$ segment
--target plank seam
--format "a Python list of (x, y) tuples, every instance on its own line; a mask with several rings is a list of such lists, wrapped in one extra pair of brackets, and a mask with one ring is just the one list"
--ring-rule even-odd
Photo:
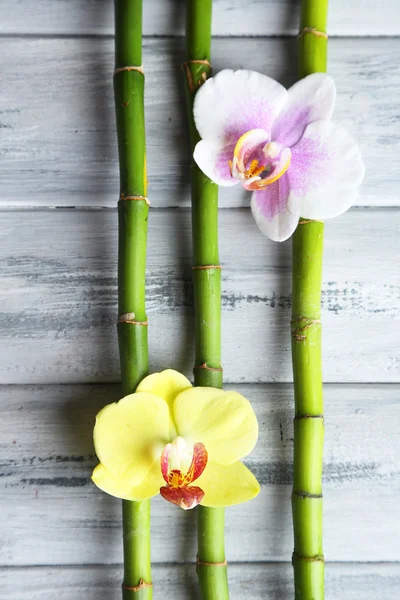
[[(52, 569), (56, 568), (70, 570), (101, 568), (122, 568), (123, 563), (109, 563), (59, 564), (28, 565), (0, 565), (0, 572), (8, 570), (45, 569)], [(396, 566), (400, 567), (400, 561), (383, 561), (327, 561), (326, 564), (332, 566), (350, 566), (354, 565), (379, 567), (380, 566)], [(291, 561), (230, 561), (229, 566), (264, 565), (291, 565)], [(196, 567), (196, 562), (153, 562), (154, 566), (159, 567)]]
[[(36, 33), (24, 32), (12, 32), (0, 32), (0, 39), (7, 39), (8, 38), (30, 40), (77, 40), (81, 39), (96, 40), (115, 40), (114, 34), (110, 33), (99, 34), (89, 33)], [(213, 40), (255, 39), (257, 40), (270, 39), (274, 40), (279, 39), (291, 39), (295, 40), (298, 36), (298, 32), (293, 29), (293, 33), (288, 33), (265, 35), (213, 35)], [(386, 40), (392, 39), (396, 40), (400, 38), (400, 34), (390, 34), (376, 33), (353, 35), (343, 35), (334, 33), (329, 35), (329, 40), (359, 40), (370, 39), (377, 40), (381, 39)], [(146, 41), (153, 40), (180, 40), (184, 41), (184, 35), (145, 34), (142, 39)]]

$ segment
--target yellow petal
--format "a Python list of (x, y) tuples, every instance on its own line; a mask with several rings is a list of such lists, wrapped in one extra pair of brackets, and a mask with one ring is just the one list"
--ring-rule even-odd
[(203, 490), (205, 494), (203, 499), (201, 505), (209, 507), (218, 507), (229, 506), (245, 502), (257, 496), (260, 490), (260, 486), (257, 480), (251, 472), (245, 465), (238, 461), (228, 466), (224, 466), (213, 463), (208, 463), (206, 468), (195, 484)]
[(190, 381), (183, 375), (177, 371), (170, 369), (155, 373), (148, 376), (141, 382), (137, 388), (136, 392), (150, 392), (163, 398), (167, 403), (171, 412), (170, 435), (171, 440), (177, 436), (176, 427), (172, 417), (172, 408), (176, 397), (182, 392), (192, 387)]
[(150, 498), (158, 494), (164, 483), (161, 473), (159, 461), (155, 461), (149, 472), (143, 481), (137, 486), (133, 486), (128, 478), (123, 476), (115, 477), (109, 473), (101, 463), (94, 469), (92, 476), (92, 480), (98, 488), (111, 495), (122, 499), (134, 501), (139, 501)]
[(129, 479), (131, 485), (135, 486), (142, 482), (156, 460), (160, 460), (163, 448), (169, 441), (169, 409), (167, 403), (160, 397), (150, 393), (140, 392), (127, 396), (116, 403), (111, 404), (102, 409), (97, 416), (94, 431), (94, 441), (96, 453), (100, 461), (111, 475), (118, 477), (123, 476)]
[(151, 374), (141, 381), (136, 391), (139, 392), (147, 392), (152, 393), (161, 397), (165, 400), (171, 409), (175, 398), (182, 392), (192, 387), (192, 385), (186, 377), (177, 371), (172, 369), (168, 369), (161, 372)]
[(256, 444), (258, 433), (258, 424), (253, 410), (249, 401), (238, 393), (225, 391), (214, 388), (202, 387), (197, 387), (186, 391), (179, 395), (175, 401), (173, 411), (178, 433), (189, 443), (201, 442), (205, 445), (210, 462), (228, 465), (249, 454)]

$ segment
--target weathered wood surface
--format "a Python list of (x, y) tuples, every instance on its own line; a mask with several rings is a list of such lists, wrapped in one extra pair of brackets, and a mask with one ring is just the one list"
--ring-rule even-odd
[[(327, 563), (327, 600), (398, 600), (400, 585), (400, 564), (363, 564), (359, 561), (400, 561), (399, 385), (355, 385), (364, 382), (400, 382), (397, 325), (399, 313), (399, 212), (381, 207), (399, 207), (400, 127), (397, 98), (400, 75), (400, 38), (330, 39), (329, 65), (338, 87), (336, 119), (348, 127), (361, 145), (368, 172), (357, 205), (381, 209), (353, 211), (326, 226), (323, 302), (325, 381), (344, 383), (326, 385), (326, 443), (324, 473), (326, 560), (352, 563)], [(113, 25), (112, 0), (0, 0), (1, 71), (0, 118), (0, 205), (3, 209), (29, 207), (115, 207), (119, 190), (112, 87)], [(118, 397), (118, 385), (0, 386), (0, 565), (1, 600), (116, 600), (121, 596), (121, 502), (101, 494), (88, 480), (95, 461), (90, 432), (97, 409)], [(115, 330), (116, 308), (116, 211), (28, 211), (0, 212), (0, 347), (0, 383), (70, 383), (118, 381), (119, 372)], [(146, 107), (150, 196), (154, 210), (150, 216), (148, 288), (152, 369), (174, 366), (189, 374), (193, 361), (190, 212), (164, 208), (189, 206), (188, 157), (180, 68), (183, 52), (183, 39), (146, 39), (143, 45), (147, 78)], [(290, 243), (274, 245), (258, 234), (248, 210), (220, 211), (223, 276), (223, 343), (226, 381), (290, 382)], [(261, 561), (289, 561), (292, 549), (291, 494), (293, 390), (291, 385), (257, 383), (238, 386), (253, 402), (261, 425), (260, 441), (248, 463), (262, 482), (262, 494), (252, 503), (227, 510), (227, 543), (232, 600), (286, 600), (293, 596), (291, 565)], [(213, 34), (238, 38), (213, 40), (214, 69), (247, 67), (262, 71), (290, 86), (296, 75), (295, 40), (239, 37), (293, 35), (298, 29), (298, 0), (214, 0)], [(163, 565), (164, 560), (191, 562), (196, 552), (194, 517), (156, 499), (153, 503), (153, 546), (155, 598), (194, 599), (198, 594), (194, 566)], [(400, 32), (396, 1), (336, 0), (330, 5), (329, 30), (330, 35), (399, 36)], [(181, 0), (145, 0), (144, 35), (182, 36), (184, 16)], [(248, 207), (250, 197), (238, 189), (221, 192), (221, 207)]]
[[(115, 206), (119, 190), (112, 82), (113, 40), (104, 38), (44, 39), (3, 38), (1, 42), (0, 65), (2, 84), (0, 99), (0, 203), (4, 206)], [(349, 128), (362, 147), (367, 172), (358, 205), (399, 206), (398, 177), (400, 170), (400, 125), (397, 97), (400, 74), (400, 39), (333, 39), (330, 44), (329, 66), (338, 88), (338, 98), (335, 118)], [(144, 63), (147, 75), (146, 100), (146, 116), (148, 151), (149, 195), (153, 206), (189, 206), (189, 158), (182, 92), (183, 83), (181, 69), (183, 40), (151, 39), (144, 43)], [(213, 45), (213, 61), (216, 69), (249, 67), (266, 73), (289, 85), (296, 76), (295, 46), (293, 41), (278, 39), (215, 39)], [(220, 190), (221, 206), (248, 206), (250, 196), (239, 187)], [(24, 3), (24, 10), (29, 4), (38, 14), (36, 3)], [(25, 9), (23, 13), (25, 22), (30, 23)], [(98, 3), (91, 3), (93, 10)]]
[[(113, 35), (113, 3), (107, 0), (30, 0), (0, 0), (0, 32), (11, 34), (78, 34)], [(299, 0), (289, 0), (215, 0), (213, 15), (213, 34), (218, 36), (265, 35), (296, 34), (298, 29), (299, 15)], [(329, 16), (329, 31), (331, 35), (398, 35), (400, 31), (400, 22), (398, 16), (398, 6), (395, 0), (336, 0), (330, 3)], [(182, 0), (147, 0), (144, 4), (144, 35), (182, 35), (184, 28), (184, 13)]]
[[(2, 600), (53, 600), (58, 597), (64, 600), (120, 600), (119, 586), (122, 579), (122, 569), (118, 566), (93, 566), (89, 567), (44, 567), (0, 569), (0, 584), (2, 592)], [(334, 564), (326, 565), (326, 583), (327, 599), (332, 600), (398, 600), (400, 584), (400, 569), (399, 565), (379, 564), (364, 565)], [(293, 586), (292, 567), (287, 564), (260, 563), (255, 565), (245, 564), (229, 565), (230, 600), (287, 600), (293, 596)], [(168, 599), (175, 600), (197, 600), (199, 597), (194, 565), (158, 565), (153, 568), (154, 600)]]
[[(116, 289), (117, 223), (116, 211), (54, 211), (17, 211), (0, 213), (0, 266), (1, 270), (0, 343), (5, 350), (0, 356), (1, 383), (69, 383), (119, 381), (119, 369), (116, 342)], [(399, 314), (399, 260), (398, 245), (400, 210), (354, 210), (326, 224), (323, 297), (324, 351), (324, 379), (333, 382), (400, 382), (399, 347), (396, 325)], [(220, 221), (220, 246), (223, 269), (223, 359), (226, 382), (292, 381), (289, 331), (291, 296), (291, 243), (275, 244), (259, 234), (249, 210), (221, 210)], [(186, 210), (153, 210), (149, 218), (148, 275), (147, 280), (151, 370), (174, 367), (190, 374), (193, 362), (190, 213)]]
[[(88, 386), (0, 386), (1, 489), (0, 498), (1, 531), (0, 563), (4, 565), (98, 564), (102, 563), (115, 564), (121, 561), (121, 515), (120, 502), (100, 492), (88, 479), (95, 464), (91, 433), (95, 415), (101, 407), (119, 398), (119, 385)], [(326, 442), (324, 476), (325, 527), (325, 552), (328, 561), (400, 561), (400, 550), (398, 540), (400, 516), (400, 468), (398, 457), (400, 450), (400, 385), (326, 385), (325, 390), (326, 412)], [(227, 551), (229, 561), (286, 561), (290, 559), (292, 547), (292, 529), (290, 513), (293, 399), (291, 385), (243, 385), (234, 387), (252, 401), (260, 423), (260, 436), (256, 448), (247, 462), (262, 483), (262, 491), (255, 501), (227, 510)], [(166, 557), (172, 562), (193, 561), (196, 551), (194, 514), (181, 511), (157, 497), (152, 503), (153, 561), (164, 562)]]

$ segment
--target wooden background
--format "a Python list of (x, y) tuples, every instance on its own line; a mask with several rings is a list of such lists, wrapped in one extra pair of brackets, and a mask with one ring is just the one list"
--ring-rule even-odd
[[(116, 256), (118, 176), (112, 88), (113, 39), (112, 0), (0, 0), (0, 257), (1, 265), (0, 342), (0, 466), (0, 597), (4, 600), (119, 600), (121, 575), (121, 503), (100, 493), (88, 480), (94, 464), (91, 430), (97, 409), (118, 397), (119, 370), (116, 343)], [(400, 595), (400, 494), (399, 249), (400, 220), (398, 182), (400, 166), (400, 20), (396, 0), (331, 0), (329, 65), (338, 87), (336, 118), (350, 129), (362, 147), (367, 173), (358, 204), (347, 214), (326, 224), (323, 300), (326, 437), (324, 482), (327, 600), (397, 600)], [(255, 502), (227, 510), (227, 549), (232, 600), (286, 600), (292, 598), (290, 500), (293, 404), (290, 359), (290, 242), (276, 245), (259, 235), (248, 209), (249, 197), (240, 190), (221, 192), (220, 230), (223, 271), (223, 355), (226, 380), (252, 400), (261, 424), (260, 442), (248, 462), (263, 485)], [(193, 363), (190, 218), (187, 139), (182, 98), (183, 0), (145, 0), (144, 41), (149, 177), (152, 207), (149, 220), (148, 305), (152, 371), (171, 365), (189, 374)], [(213, 58), (215, 68), (255, 68), (289, 84), (296, 78), (295, 35), (298, 22), (298, 3), (294, 0), (215, 0)], [(153, 503), (153, 547), (155, 599), (187, 600), (196, 598), (194, 516), (156, 499)]]

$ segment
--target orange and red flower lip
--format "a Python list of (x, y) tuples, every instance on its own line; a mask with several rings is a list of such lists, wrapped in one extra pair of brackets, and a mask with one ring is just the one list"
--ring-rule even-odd
[(208, 460), (208, 454), (204, 444), (200, 443), (194, 444), (192, 460), (189, 468), (185, 474), (178, 468), (171, 469), (169, 457), (171, 449), (171, 444), (166, 445), (161, 456), (161, 469), (163, 477), (167, 485), (160, 488), (160, 493), (164, 499), (186, 510), (191, 509), (200, 504), (204, 497), (204, 491), (199, 487), (189, 485), (200, 477), (206, 467)]
[(163, 498), (185, 510), (189, 510), (200, 504), (204, 497), (204, 491), (200, 488), (196, 486), (184, 486), (178, 487), (164, 486), (160, 488), (160, 493)]

